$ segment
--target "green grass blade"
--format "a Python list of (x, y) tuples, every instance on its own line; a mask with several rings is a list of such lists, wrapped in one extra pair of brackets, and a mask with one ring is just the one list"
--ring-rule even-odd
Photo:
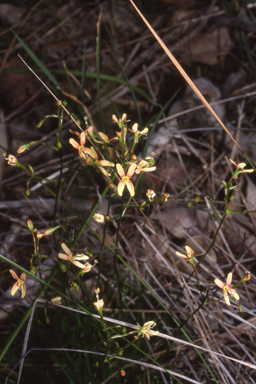
[(42, 62), (33, 52), (19, 36), (13, 31), (12, 31), (15, 36), (17, 39), (21, 44), (31, 58), (42, 71), (55, 85), (55, 86), (60, 88), (61, 89), (62, 89), (60, 85), (56, 79), (52, 74), (46, 67)]

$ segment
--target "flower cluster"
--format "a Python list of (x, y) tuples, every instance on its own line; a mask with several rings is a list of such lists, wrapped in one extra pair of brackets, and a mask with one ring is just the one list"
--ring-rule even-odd
[[(79, 137), (80, 143), (73, 139), (69, 139), (70, 143), (78, 152), (85, 165), (93, 166), (99, 170), (105, 178), (109, 179), (113, 171), (108, 168), (114, 168), (115, 164), (117, 172), (120, 178), (118, 186), (113, 186), (121, 197), (126, 186), (132, 198), (135, 194), (135, 189), (131, 179), (133, 176), (138, 175), (142, 172), (151, 172), (155, 170), (154, 162), (151, 157), (137, 160), (137, 156), (133, 153), (135, 145), (140, 137), (146, 136), (148, 132), (148, 128), (145, 128), (139, 131), (137, 122), (133, 125), (131, 131), (134, 135), (134, 142), (132, 148), (129, 149), (126, 142), (127, 130), (127, 115), (123, 113), (122, 118), (118, 119), (115, 115), (112, 116), (113, 122), (117, 124), (120, 130), (117, 132), (117, 136), (111, 139), (104, 133), (100, 132), (98, 133), (99, 139), (96, 139), (93, 131), (93, 127), (90, 127), (86, 130), (80, 133), (73, 131), (70, 132)], [(113, 159), (116, 152), (118, 159), (116, 163), (103, 158), (99, 145), (102, 145), (102, 149), (107, 149), (106, 156), (107, 154), (111, 157), (111, 161)], [(110, 141), (118, 139), (121, 148), (122, 156), (119, 155), (117, 149)], [(85, 146), (87, 138), (90, 142), (94, 141), (94, 145), (89, 147)], [(99, 154), (101, 155), (102, 159), (99, 159)], [(99, 219), (97, 215), (95, 219)]]

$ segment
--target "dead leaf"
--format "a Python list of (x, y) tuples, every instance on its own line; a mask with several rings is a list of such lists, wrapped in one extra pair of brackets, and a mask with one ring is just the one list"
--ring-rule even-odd
[(0, 4), (0, 18), (4, 20), (7, 23), (11, 25), (14, 25), (21, 22), (23, 14), (25, 13), (25, 8), (18, 7), (10, 4)]
[(188, 46), (184, 48), (183, 59), (191, 61), (199, 62), (210, 65), (214, 65), (218, 63), (221, 58), (225, 57), (230, 51), (233, 45), (229, 33), (228, 29), (224, 27), (214, 29), (212, 32), (204, 33), (198, 33), (195, 37), (191, 39)]
[(172, 236), (176, 237), (181, 239), (185, 237), (185, 231), (193, 232), (193, 227), (197, 226), (197, 222), (195, 218), (195, 214), (194, 210), (183, 206), (179, 206), (175, 204), (169, 204), (167, 208), (165, 205), (165, 210), (152, 214), (151, 218), (158, 221), (162, 225), (170, 232)]

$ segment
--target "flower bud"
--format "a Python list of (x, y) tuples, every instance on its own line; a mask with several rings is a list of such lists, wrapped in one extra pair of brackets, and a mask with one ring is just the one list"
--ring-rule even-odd
[(27, 224), (28, 228), (30, 231), (31, 233), (33, 230), (33, 222), (31, 220), (27, 220)]
[(60, 268), (62, 272), (66, 272), (67, 271), (67, 267), (63, 264), (60, 264)]
[(16, 157), (10, 154), (9, 156), (8, 154), (8, 159), (7, 157), (8, 163), (9, 165), (14, 166), (18, 165), (19, 163)]
[(57, 227), (53, 227), (46, 229), (44, 233), (42, 234), (45, 236), (49, 235), (59, 228), (61, 226), (55, 226)]

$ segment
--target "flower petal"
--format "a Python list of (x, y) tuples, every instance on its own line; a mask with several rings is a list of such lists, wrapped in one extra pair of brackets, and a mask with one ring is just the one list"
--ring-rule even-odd
[(89, 148), (84, 148), (84, 152), (88, 154), (90, 154), (88, 155), (92, 157), (92, 158), (97, 160), (98, 158), (96, 153), (93, 147)]
[(220, 287), (222, 290), (225, 286), (225, 284), (221, 281), (219, 279), (215, 279), (214, 281), (216, 285)]
[(22, 291), (21, 299), (22, 298), (24, 298), (26, 293), (26, 287), (24, 282), (21, 287)]
[(230, 305), (230, 302), (229, 297), (227, 292), (225, 290), (224, 295), (224, 299), (227, 305)]
[(59, 252), (58, 257), (64, 260), (69, 260), (69, 256), (65, 255), (67, 254), (60, 253)]
[(78, 254), (74, 256), (73, 259), (74, 260), (85, 260), (89, 259), (89, 257), (85, 255), (81, 254), (82, 255)]
[(230, 285), (232, 281), (232, 273), (230, 272), (227, 277), (226, 281), (226, 285), (229, 286), (230, 286)]
[(103, 133), (102, 132), (98, 132), (98, 134), (101, 138), (103, 141), (108, 142), (109, 142), (108, 136), (107, 136)]
[(134, 186), (132, 182), (130, 180), (126, 183), (128, 184), (126, 184), (131, 196), (133, 197), (135, 194)]
[(22, 273), (20, 279), (20, 280), (25, 281), (27, 276), (25, 273)]
[(186, 251), (189, 258), (194, 256), (194, 253), (193, 249), (188, 246), (185, 246)]
[(237, 167), (241, 169), (243, 169), (246, 165), (246, 163), (240, 163), (236, 165), (238, 166)]
[(96, 152), (94, 148), (95, 147), (92, 147), (90, 148), (91, 154), (90, 156), (94, 159), (96, 159), (94, 160), (98, 159), (97, 153)]
[(83, 131), (80, 136), (80, 145), (83, 146), (85, 145), (86, 139), (86, 133), (87, 132)]
[(108, 177), (112, 175), (106, 171), (103, 167), (99, 166), (100, 169), (103, 174)]
[(125, 175), (125, 173), (123, 167), (122, 168), (121, 164), (117, 163), (119, 164), (116, 164), (117, 171), (120, 177), (124, 177)]
[(176, 254), (180, 257), (184, 259), (188, 259), (188, 256), (181, 253), (177, 251), (176, 250)]
[(99, 163), (101, 166), (105, 166), (114, 167), (115, 165), (115, 164), (109, 161), (105, 160), (100, 160)]
[(18, 282), (16, 282), (13, 286), (11, 292), (12, 297), (17, 291), (19, 289)]
[(140, 133), (142, 135), (144, 135), (148, 133), (148, 128), (144, 128)]
[(236, 289), (229, 288), (229, 294), (235, 298), (237, 300), (241, 299), (239, 297), (239, 296), (235, 290)]
[(137, 132), (138, 128), (138, 124), (136, 123), (132, 126), (132, 130), (135, 134)]
[(17, 275), (13, 270), (9, 270), (9, 271), (14, 279), (19, 280), (19, 279)]
[(151, 172), (155, 170), (156, 169), (155, 165), (154, 167), (149, 167), (141, 168), (141, 171), (144, 172)]
[(63, 243), (62, 242), (61, 246), (64, 252), (69, 256), (73, 255), (72, 254), (69, 248)]
[(230, 160), (237, 168), (237, 164), (231, 159)]
[(69, 142), (75, 149), (79, 149), (79, 145), (75, 140), (71, 138), (70, 140), (69, 138)]
[(123, 194), (123, 192), (125, 185), (123, 181), (120, 181), (118, 185), (118, 192), (119, 196), (122, 196)]
[(73, 260), (72, 263), (76, 266), (82, 269), (84, 268), (84, 264), (81, 263), (77, 261)]
[(135, 163), (131, 164), (131, 165), (128, 170), (127, 175), (129, 178), (132, 177), (137, 166), (136, 163)]

